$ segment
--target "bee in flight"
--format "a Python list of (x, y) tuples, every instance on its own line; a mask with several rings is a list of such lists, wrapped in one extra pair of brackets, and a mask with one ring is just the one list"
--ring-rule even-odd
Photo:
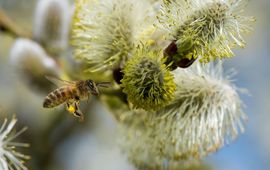
[(42, 106), (45, 108), (53, 108), (63, 103), (66, 103), (67, 109), (67, 110), (82, 121), (83, 121), (84, 117), (84, 114), (80, 111), (79, 107), (79, 103), (81, 99), (82, 100), (88, 99), (90, 94), (93, 95), (97, 96), (99, 95), (99, 91), (98, 87), (108, 87), (112, 84), (108, 82), (95, 83), (93, 80), (81, 80), (72, 82), (64, 80), (54, 77), (47, 77), (46, 75), (46, 78), (55, 84), (61, 86), (50, 93), (46, 96)]

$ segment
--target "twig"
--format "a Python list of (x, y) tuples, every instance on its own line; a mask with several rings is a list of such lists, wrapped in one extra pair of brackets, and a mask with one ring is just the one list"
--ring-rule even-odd
[(6, 15), (4, 11), (0, 9), (0, 31), (2, 31), (8, 33), (13, 36), (16, 37), (20, 37), (31, 38), (31, 34), (26, 31), (23, 29), (17, 26), (13, 20), (9, 17)]

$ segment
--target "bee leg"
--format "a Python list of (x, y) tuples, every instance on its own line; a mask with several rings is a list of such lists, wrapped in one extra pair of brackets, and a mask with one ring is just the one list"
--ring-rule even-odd
[(70, 105), (70, 104), (67, 102), (66, 105), (68, 109)]
[(84, 120), (84, 115), (81, 111), (78, 106), (79, 104), (79, 102), (75, 102), (75, 110), (73, 114), (74, 114), (74, 116), (79, 118), (81, 122), (82, 121)]
[(73, 113), (75, 109), (72, 105), (72, 103), (70, 102), (66, 102), (66, 110), (70, 112), (71, 113)]
[(84, 121), (84, 117), (83, 113), (79, 110), (77, 110), (74, 112), (74, 116), (79, 118), (79, 121), (82, 122)]
[(76, 117), (80, 118), (81, 122), (83, 119), (83, 115), (78, 106), (79, 102), (68, 102), (66, 103), (67, 109), (70, 113), (71, 113)]

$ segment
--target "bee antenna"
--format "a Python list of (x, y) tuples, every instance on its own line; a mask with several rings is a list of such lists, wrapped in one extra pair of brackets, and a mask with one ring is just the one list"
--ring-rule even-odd
[(112, 83), (110, 82), (103, 82), (95, 84), (99, 87), (103, 87), (107, 88), (112, 86)]

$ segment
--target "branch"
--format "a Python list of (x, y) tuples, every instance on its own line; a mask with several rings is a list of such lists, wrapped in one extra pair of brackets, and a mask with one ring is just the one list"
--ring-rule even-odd
[(3, 32), (1, 31), (8, 33), (14, 37), (20, 37), (31, 38), (31, 33), (26, 31), (18, 26), (19, 25), (16, 25), (14, 21), (9, 17), (8, 17), (2, 9), (0, 9), (0, 31)]

